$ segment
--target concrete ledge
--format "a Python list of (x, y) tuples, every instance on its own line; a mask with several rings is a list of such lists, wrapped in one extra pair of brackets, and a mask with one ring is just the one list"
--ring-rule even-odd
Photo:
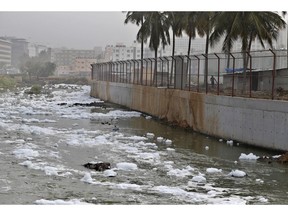
[(208, 95), (200, 93), (171, 89), (127, 84), (92, 81), (91, 96), (122, 105), (132, 109), (147, 113), (177, 124), (183, 127), (190, 127), (196, 131), (210, 135), (227, 139), (233, 139), (256, 146), (280, 150), (288, 151), (288, 135), (287, 131), (288, 125), (288, 101), (277, 101), (213, 95)]

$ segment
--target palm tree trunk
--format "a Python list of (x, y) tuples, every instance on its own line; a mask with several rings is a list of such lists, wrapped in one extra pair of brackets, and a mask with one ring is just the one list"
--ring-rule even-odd
[(173, 71), (174, 67), (173, 69), (174, 64), (174, 60), (175, 46), (175, 34), (173, 30), (173, 34), (172, 39), (173, 40), (172, 45), (172, 60), (171, 67), (170, 80), (170, 84), (172, 84)]
[(230, 64), (230, 59), (231, 47), (229, 42), (228, 47), (228, 51), (227, 49), (228, 52), (227, 63), (227, 67), (229, 70)]
[[(244, 47), (243, 56), (243, 87), (241, 91), (242, 95), (245, 91), (246, 92), (247, 75), (247, 69), (249, 61), (249, 55), (246, 54), (249, 53), (250, 53), (252, 42), (252, 34), (251, 32), (249, 39), (248, 45), (246, 48), (246, 46)], [(250, 66), (251, 68), (251, 65)]]
[(206, 87), (207, 82), (208, 70), (208, 58), (209, 42), (209, 28), (206, 34), (206, 40), (205, 55), (206, 55), (205, 62), (204, 78), (204, 83)]
[(157, 59), (158, 49), (155, 49), (155, 59), (154, 72), (153, 83), (156, 84), (157, 87)]
[[(250, 53), (251, 48), (252, 44), (252, 34), (251, 32), (248, 44), (247, 53)], [(250, 56), (248, 55), (247, 54), (245, 68), (247, 72), (247, 70)]]
[(175, 50), (175, 34), (173, 31), (173, 38), (172, 51), (172, 55), (174, 58)]
[(247, 49), (244, 49), (242, 55), (243, 53), (243, 83), (241, 91), (242, 95), (246, 90), (246, 78), (247, 64), (247, 60), (246, 55), (247, 57), (246, 50)]
[(193, 37), (189, 36), (189, 40), (188, 49), (187, 55), (190, 56), (191, 42), (192, 38)]
[(226, 54), (228, 55), (227, 58), (227, 63), (226, 68), (229, 69), (230, 65), (230, 51)]
[[(144, 42), (143, 35), (141, 35), (141, 75), (140, 82), (142, 85), (143, 81), (143, 60), (144, 46)], [(141, 26), (143, 26), (143, 16), (141, 19)]]

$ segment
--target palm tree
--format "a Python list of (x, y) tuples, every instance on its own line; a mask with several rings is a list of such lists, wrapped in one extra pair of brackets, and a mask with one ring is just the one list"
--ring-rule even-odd
[(215, 27), (210, 37), (210, 46), (212, 47), (217, 43), (218, 43), (221, 38), (225, 35), (223, 44), (222, 49), (223, 52), (227, 54), (227, 68), (229, 68), (230, 60), (230, 54), (233, 47), (234, 42), (238, 39), (238, 35), (225, 34), (227, 32), (231, 32), (233, 27), (236, 27), (230, 22), (234, 22), (233, 15), (232, 13), (222, 12), (218, 12), (214, 19), (212, 20), (213, 24), (211, 25), (215, 26)]
[(208, 56), (209, 48), (210, 34), (213, 28), (213, 24), (212, 20), (214, 19), (215, 13), (216, 12), (197, 12), (198, 33), (200, 37), (202, 37), (206, 36), (205, 55), (206, 56), (205, 61), (204, 78), (204, 82), (205, 86), (207, 84), (208, 68)]
[[(277, 13), (271, 12), (222, 12), (216, 17), (220, 21), (215, 23), (215, 29), (212, 35), (214, 34), (216, 38), (225, 34), (225, 39), (223, 43), (223, 50), (230, 50), (232, 47), (234, 41), (239, 38), (242, 42), (242, 46), (241, 48), (243, 55), (244, 81), (246, 79), (246, 70), (248, 63), (246, 55), (250, 53), (252, 42), (256, 39), (258, 39), (264, 48), (264, 41), (266, 41), (272, 49), (273, 40), (277, 40), (278, 34), (280, 29), (284, 28), (286, 24), (282, 18)], [(244, 91), (246, 87), (246, 82), (243, 82), (243, 87), (242, 91)], [(226, 22), (220, 22), (222, 21), (226, 19)]]
[(189, 57), (191, 48), (191, 43), (192, 39), (195, 39), (198, 28), (197, 17), (197, 12), (184, 12), (184, 31), (187, 35), (189, 37), (189, 41), (187, 54)]
[[(287, 61), (286, 65), (287, 69), (288, 67), (288, 33), (287, 22), (286, 25), (286, 35), (287, 39), (286, 44), (286, 63)], [(283, 18), (285, 18), (287, 14), (287, 11), (282, 11), (282, 13), (281, 13)]]
[(143, 66), (143, 60), (144, 44), (147, 40), (147, 38), (143, 37), (143, 32), (142, 34), (141, 28), (144, 22), (144, 20), (145, 14), (148, 12), (134, 12), (128, 11), (130, 12), (127, 12), (125, 21), (124, 22), (126, 25), (128, 22), (135, 23), (138, 27), (140, 24), (140, 29), (137, 34), (137, 38), (136, 36), (138, 42), (141, 42), (141, 82), (142, 84)]
[(175, 53), (175, 39), (176, 35), (178, 37), (182, 36), (182, 31), (184, 27), (184, 16), (183, 12), (164, 12), (164, 13), (167, 17), (169, 23), (172, 30), (172, 61), (170, 78), (170, 82), (172, 81), (173, 71), (173, 65), (174, 61), (173, 61)]
[(157, 57), (158, 49), (161, 43), (163, 47), (164, 50), (165, 46), (165, 45), (170, 44), (169, 25), (167, 18), (164, 13), (160, 12), (148, 12), (145, 14), (145, 18), (143, 24), (140, 29), (143, 38), (150, 38), (149, 43), (149, 49), (154, 50), (155, 56), (154, 79), (157, 74)]
[(182, 35), (182, 31), (184, 27), (183, 16), (184, 15), (183, 12), (164, 12), (164, 13), (167, 17), (167, 18), (172, 30), (172, 55), (174, 58), (175, 50), (175, 37), (181, 37)]

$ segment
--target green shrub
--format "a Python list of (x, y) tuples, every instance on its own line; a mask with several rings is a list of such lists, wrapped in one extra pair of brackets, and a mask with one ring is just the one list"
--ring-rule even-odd
[(33, 85), (30, 90), (25, 91), (25, 93), (30, 94), (40, 94), (42, 89), (43, 88), (39, 85)]
[(0, 88), (5, 88), (3, 89), (11, 88), (15, 87), (16, 83), (16, 81), (12, 78), (4, 76), (0, 76)]

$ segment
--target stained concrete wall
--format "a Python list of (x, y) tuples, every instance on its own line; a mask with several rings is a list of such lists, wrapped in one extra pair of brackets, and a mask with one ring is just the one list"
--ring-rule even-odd
[(284, 101), (253, 99), (224, 96), (208, 95), (200, 93), (163, 88), (158, 88), (138, 85), (92, 81), (91, 96), (115, 103), (123, 105), (132, 109), (147, 113), (177, 124), (183, 127), (190, 127), (196, 131), (210, 135), (227, 139), (231, 139), (257, 146), (279, 150), (288, 151), (288, 102)]

